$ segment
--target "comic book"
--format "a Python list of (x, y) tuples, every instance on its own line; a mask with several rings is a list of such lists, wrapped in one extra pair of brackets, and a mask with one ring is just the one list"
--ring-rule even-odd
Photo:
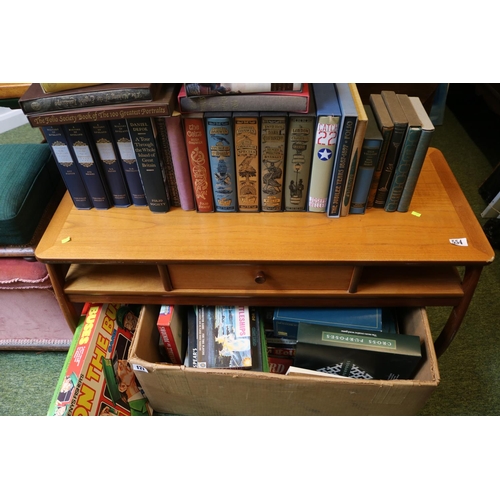
[(115, 416), (148, 415), (152, 414), (152, 410), (127, 360), (129, 347), (136, 327), (141, 306), (122, 304), (88, 304), (80, 335), (73, 352), (68, 353), (69, 359), (57, 398), (49, 411), (49, 415), (64, 416)]

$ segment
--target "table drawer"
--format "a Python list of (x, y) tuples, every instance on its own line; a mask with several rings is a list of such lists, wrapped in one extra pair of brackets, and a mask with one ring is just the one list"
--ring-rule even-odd
[(348, 290), (353, 272), (353, 265), (332, 265), (246, 264), (168, 264), (168, 272), (173, 290), (191, 289), (264, 290)]

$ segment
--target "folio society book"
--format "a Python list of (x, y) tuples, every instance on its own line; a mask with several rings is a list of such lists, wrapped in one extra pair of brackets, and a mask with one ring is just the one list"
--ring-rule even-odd
[(348, 83), (335, 83), (342, 115), (339, 128), (339, 134), (333, 167), (333, 171), (329, 187), (326, 212), (329, 217), (340, 217), (343, 196), (351, 155), (352, 147), (355, 136), (358, 118), (358, 114), (354, 100)]
[(289, 91), (252, 94), (237, 94), (190, 97), (186, 95), (185, 85), (182, 86), (178, 94), (178, 99), (179, 107), (182, 113), (207, 112), (266, 111), (294, 112), (307, 113), (309, 109), (310, 95), (309, 84), (303, 83), (301, 91)]
[(25, 114), (51, 112), (85, 107), (106, 106), (141, 101), (150, 101), (157, 98), (162, 85), (158, 83), (115, 83), (101, 84), (90, 87), (67, 89), (47, 94), (39, 83), (33, 83), (19, 100), (19, 104)]
[(399, 379), (411, 379), (422, 358), (420, 337), (406, 334), (392, 334), (376, 332), (366, 333), (354, 331), (347, 333), (338, 332), (326, 326), (303, 323), (299, 323), (298, 338), (294, 365), (298, 367), (360, 379), (394, 380)]
[(63, 125), (69, 145), (72, 149), (77, 167), (79, 170), (93, 204), (96, 209), (109, 209), (113, 204), (110, 197), (107, 186), (107, 182), (102, 169), (100, 161), (92, 150), (87, 129), (85, 124), (75, 124), (71, 125)]
[(280, 92), (301, 91), (303, 83), (185, 83), (185, 92), (188, 97), (207, 96), (213, 96), (237, 94), (261, 93), (266, 92)]
[(314, 99), (310, 100), (310, 109), (307, 114), (289, 113), (285, 170), (284, 205), (284, 211), (305, 211), (307, 207), (307, 198), (314, 145), (316, 126), (316, 109)]
[(148, 117), (161, 116), (170, 116), (175, 108), (179, 85), (174, 83), (168, 83), (162, 85), (158, 98), (151, 101), (140, 101), (121, 104), (97, 106), (58, 111), (56, 112), (32, 113), (26, 115), (28, 120), (33, 127), (40, 127), (48, 125), (54, 125), (70, 123), (99, 121), (104, 120), (122, 119)]
[(132, 203), (137, 206), (147, 206), (147, 203), (142, 183), (135, 156), (134, 150), (126, 122), (123, 118), (118, 120), (111, 120), (109, 124), (114, 140), (125, 178)]
[(326, 207), (329, 189), (333, 168), (339, 130), (339, 124), (342, 115), (337, 95), (334, 84), (330, 83), (314, 83), (312, 86), (314, 91), (317, 113), (317, 117), (313, 156), (312, 160), (310, 176), (307, 209), (311, 212), (326, 212)]
[(211, 171), (215, 211), (220, 212), (237, 212), (236, 176), (232, 119), (231, 113), (205, 113), (207, 141)]
[(418, 97), (409, 97), (422, 124), (422, 128), (420, 138), (408, 174), (406, 182), (401, 195), (397, 210), (400, 212), (404, 212), (408, 211), (410, 204), (423, 164), (435, 130), (434, 125), (426, 111), (421, 101)]
[(261, 127), (260, 140), (261, 210), (264, 212), (275, 212), (282, 211), (283, 197), (283, 186), (286, 152), (287, 114), (276, 112), (262, 112), (260, 115)]
[(210, 166), (204, 119), (203, 113), (183, 114), (184, 129), (188, 159), (190, 167), (192, 184), (196, 203), (197, 211), (201, 213), (214, 212), (213, 193)]
[(249, 308), (245, 306), (201, 306), (196, 308), (197, 322), (197, 368), (226, 368), (231, 369), (252, 368), (251, 341), (251, 330)]
[(398, 99), (408, 120), (408, 126), (398, 161), (394, 169), (393, 177), (384, 209), (389, 212), (396, 211), (410, 170), (422, 131), (422, 124), (409, 98), (406, 94), (397, 94)]
[(74, 350), (69, 352), (64, 377), (54, 404), (49, 410), (51, 416), (81, 416), (114, 415), (118, 416), (137, 415), (148, 415), (153, 412), (127, 360), (128, 351), (135, 328), (140, 307), (123, 304), (86, 304), (83, 313), (85, 318)]
[(73, 155), (70, 150), (68, 140), (62, 126), (42, 126), (43, 133), (52, 151), (55, 161), (68, 192), (72, 199), (74, 206), (78, 209), (91, 209), (93, 205), (82, 178)]
[(260, 164), (260, 156), (259, 113), (255, 112), (239, 112), (233, 114), (235, 146), (235, 154), (237, 189), (238, 211), (243, 212), (258, 212), (260, 208), (260, 193), (259, 186)]
[(375, 170), (378, 164), (381, 153), (383, 138), (378, 126), (374, 115), (371, 106), (367, 104), (363, 106), (368, 119), (367, 127), (363, 143), (356, 177), (354, 185), (349, 213), (352, 214), (365, 214), (369, 192)]

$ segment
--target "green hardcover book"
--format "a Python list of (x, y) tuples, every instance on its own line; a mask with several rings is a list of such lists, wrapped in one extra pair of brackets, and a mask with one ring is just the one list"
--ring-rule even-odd
[(385, 207), (385, 211), (392, 212), (397, 210), (399, 203), (408, 175), (418, 144), (422, 130), (422, 124), (408, 96), (404, 94), (398, 94), (397, 96), (408, 120), (408, 127), (397, 164), (395, 167), (393, 178), (386, 202)]
[(289, 113), (285, 175), (284, 204), (285, 211), (305, 211), (307, 207), (307, 197), (314, 145), (316, 125), (316, 108), (313, 100), (311, 100), (309, 112), (305, 114), (299, 113)]
[(288, 114), (280, 112), (260, 112), (261, 128), (261, 138), (260, 142), (261, 146), (261, 210), (264, 212), (273, 212), (282, 211), (283, 197), (283, 186), (286, 151), (286, 138)]

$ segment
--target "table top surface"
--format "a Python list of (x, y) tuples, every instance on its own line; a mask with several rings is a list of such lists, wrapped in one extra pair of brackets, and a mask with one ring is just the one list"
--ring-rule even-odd
[(330, 218), (323, 214), (303, 212), (257, 213), (212, 213), (204, 214), (175, 208), (164, 214), (153, 213), (146, 207), (113, 208), (108, 210), (76, 210), (67, 192), (35, 251), (37, 258), (46, 263), (151, 263), (174, 262), (233, 263), (269, 262), (286, 264), (295, 263), (322, 263), (326, 264), (353, 263), (362, 265), (415, 263), (420, 265), (446, 263), (457, 265), (486, 265), (494, 260), (494, 252), (441, 152), (430, 147), (408, 212), (386, 212), (381, 209), (370, 209), (363, 215), (350, 215), (340, 218)]

